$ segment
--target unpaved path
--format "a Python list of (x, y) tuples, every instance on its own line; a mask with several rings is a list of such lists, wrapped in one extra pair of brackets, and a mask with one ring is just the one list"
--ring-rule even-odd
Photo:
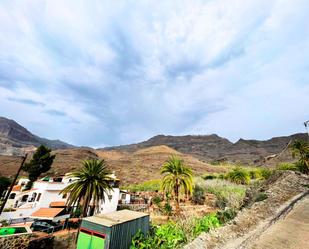
[(292, 249), (304, 249), (309, 248), (309, 197), (307, 197), (298, 203), (294, 208), (285, 218), (279, 221), (272, 226), (263, 233), (254, 244), (247, 248), (254, 249)]

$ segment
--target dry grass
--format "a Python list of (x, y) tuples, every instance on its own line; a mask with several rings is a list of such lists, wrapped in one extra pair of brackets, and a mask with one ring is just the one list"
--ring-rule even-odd
[[(85, 159), (96, 158), (105, 159), (110, 169), (115, 172), (117, 176), (121, 181), (122, 185), (135, 184), (155, 179), (161, 179), (160, 168), (162, 165), (171, 155), (176, 154), (183, 158), (186, 164), (191, 167), (196, 175), (200, 175), (206, 172), (213, 173), (219, 173), (226, 172), (226, 167), (214, 166), (200, 161), (192, 156), (178, 152), (177, 151), (166, 146), (154, 146), (146, 149), (137, 150), (136, 152), (132, 153), (109, 150), (96, 150), (89, 148), (79, 148), (58, 150), (54, 151), (56, 158), (50, 171), (49, 174), (54, 175), (61, 175), (71, 171), (73, 171), (81, 166), (81, 161)], [(8, 161), (16, 160), (16, 157), (6, 156), (0, 156), (0, 171), (3, 176), (12, 176), (17, 170), (19, 163), (18, 161), (7, 165), (1, 165)]]

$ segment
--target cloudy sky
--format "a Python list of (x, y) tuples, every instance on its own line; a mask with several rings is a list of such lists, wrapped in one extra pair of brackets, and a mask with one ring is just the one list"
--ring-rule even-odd
[(48, 1), (30, 0), (1, 0), (0, 5), (0, 115), (16, 120), (32, 132), (43, 137), (60, 139), (78, 145), (86, 145), (99, 147), (137, 142), (158, 134), (217, 134), (235, 141), (241, 137), (261, 139), (305, 131), (302, 123), (309, 118), (309, 2), (305, 0), (256, 0), (152, 1), (52, 0)]

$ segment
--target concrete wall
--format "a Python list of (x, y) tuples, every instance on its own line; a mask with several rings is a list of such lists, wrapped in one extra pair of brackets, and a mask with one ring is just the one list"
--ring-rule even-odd
[[(105, 200), (104, 204), (103, 201), (100, 206), (100, 212), (98, 213), (104, 214), (112, 212), (117, 210), (118, 203), (119, 199), (120, 192), (119, 188), (114, 188), (112, 192), (111, 190), (110, 192), (107, 196), (107, 194), (104, 195), (105, 199)], [(113, 196), (111, 200), (109, 200), (109, 195)]]

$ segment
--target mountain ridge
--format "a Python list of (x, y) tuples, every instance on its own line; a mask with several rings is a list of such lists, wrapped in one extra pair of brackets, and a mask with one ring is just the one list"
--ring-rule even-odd
[(155, 136), (145, 141), (139, 143), (102, 148), (98, 150), (111, 150), (131, 152), (131, 153), (137, 150), (153, 146), (164, 145), (168, 146), (180, 152), (192, 155), (203, 161), (209, 162), (220, 161), (228, 161), (236, 163), (253, 164), (265, 163), (265, 158), (271, 155), (280, 153), (287, 145), (292, 140), (299, 139), (303, 140), (308, 139), (307, 133), (297, 133), (291, 135), (275, 137), (265, 140), (245, 139), (241, 138), (234, 143), (225, 138), (221, 137), (216, 134), (206, 135), (186, 135), (182, 136), (160, 135)]
[[(249, 165), (257, 165), (265, 163), (266, 158), (281, 153), (290, 141), (296, 139), (308, 139), (307, 133), (297, 133), (287, 136), (274, 137), (267, 140), (244, 139), (240, 139), (236, 142), (232, 142), (227, 139), (216, 134), (206, 135), (190, 135), (176, 136), (160, 134), (139, 143), (101, 148), (95, 151), (119, 151), (129, 153), (133, 153), (138, 150), (156, 146), (167, 146), (181, 153), (192, 156), (203, 162), (211, 163), (222, 162), (224, 161)], [(0, 117), (0, 154), (9, 155), (16, 155), (24, 153), (26, 151), (34, 151), (41, 143), (53, 149), (70, 149), (76, 147), (60, 140), (51, 140), (39, 137), (33, 134), (25, 128), (13, 120), (2, 117)], [(284, 155), (284, 159), (291, 160), (290, 155)]]
[(75, 146), (64, 142), (58, 139), (54, 140), (43, 138), (33, 134), (28, 130), (19, 124), (15, 121), (4, 117), (0, 117), (0, 153), (10, 155), (10, 154), (17, 155), (22, 153), (26, 150), (30, 150), (30, 151), (34, 149), (42, 144), (47, 146), (53, 149), (57, 149), (74, 148)]

